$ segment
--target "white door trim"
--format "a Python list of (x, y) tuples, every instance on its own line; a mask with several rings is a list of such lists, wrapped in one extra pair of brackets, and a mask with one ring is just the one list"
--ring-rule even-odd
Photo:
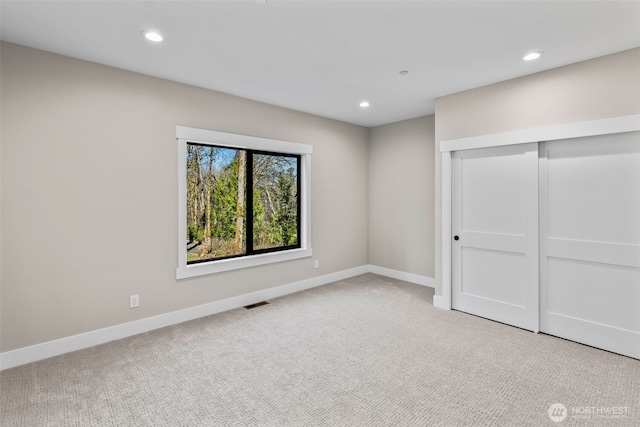
[(636, 131), (640, 131), (640, 114), (558, 125), (554, 126), (487, 135), (441, 141), (440, 145), (442, 172), (442, 225), (442, 279), (441, 296), (434, 295), (434, 306), (446, 309), (451, 309), (451, 269), (452, 265), (451, 242), (451, 193), (452, 189), (451, 172), (451, 152), (468, 149), (501, 146), (582, 137)]
[(442, 170), (442, 183), (443, 187), (442, 198), (442, 261), (443, 259), (441, 296), (434, 295), (434, 306), (449, 310), (452, 308), (452, 276), (451, 272), (452, 254), (452, 245), (451, 243), (452, 235), (452, 165), (451, 152), (442, 152), (442, 160), (441, 164)]
[(519, 144), (532, 142), (547, 141), (626, 132), (639, 130), (640, 124), (640, 114), (616, 117), (597, 120), (573, 123), (501, 133), (440, 141), (440, 147), (441, 152)]

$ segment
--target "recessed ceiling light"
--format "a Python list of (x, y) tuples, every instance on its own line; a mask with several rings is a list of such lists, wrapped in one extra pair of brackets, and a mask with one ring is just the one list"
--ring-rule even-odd
[(525, 61), (530, 61), (535, 60), (541, 57), (541, 56), (545, 53), (541, 51), (536, 51), (538, 52), (533, 52), (529, 53), (522, 58)]
[(151, 41), (158, 42), (162, 42), (163, 38), (160, 34), (154, 31), (143, 31), (143, 34), (145, 38)]
[(359, 105), (361, 106), (359, 107), (366, 108), (370, 106), (370, 103), (367, 101), (362, 101)]

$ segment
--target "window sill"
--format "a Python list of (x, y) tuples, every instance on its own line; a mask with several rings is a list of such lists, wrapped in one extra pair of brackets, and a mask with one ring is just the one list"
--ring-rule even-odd
[(299, 248), (280, 252), (275, 252), (249, 256), (188, 265), (184, 267), (177, 268), (176, 273), (177, 280), (188, 278), (240, 269), (286, 261), (304, 258), (312, 256), (312, 249)]

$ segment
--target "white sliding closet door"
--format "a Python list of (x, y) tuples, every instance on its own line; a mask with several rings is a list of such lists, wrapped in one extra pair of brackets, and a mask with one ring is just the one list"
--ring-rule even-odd
[(541, 247), (540, 308), (540, 331), (640, 359), (640, 132), (624, 133), (549, 142), (542, 144), (540, 162), (540, 243)]
[(455, 309), (534, 331), (538, 329), (538, 143), (531, 143), (503, 147), (485, 148), (457, 151), (452, 154), (452, 236), (452, 305)]

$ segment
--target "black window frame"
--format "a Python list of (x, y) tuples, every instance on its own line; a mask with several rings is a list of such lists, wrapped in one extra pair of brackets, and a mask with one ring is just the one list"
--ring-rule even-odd
[[(193, 145), (225, 149), (230, 149), (246, 152), (245, 179), (245, 225), (246, 229), (245, 234), (245, 253), (198, 260), (187, 261), (186, 265), (189, 266), (237, 258), (241, 258), (268, 253), (280, 252), (283, 251), (302, 248), (302, 220), (301, 216), (302, 212), (302, 198), (301, 194), (302, 186), (301, 182), (302, 178), (302, 155), (289, 153), (285, 153), (236, 147), (187, 141), (185, 146)], [(253, 165), (254, 161), (253, 157), (255, 154), (292, 158), (296, 159), (296, 223), (297, 243), (293, 245), (288, 245), (271, 248), (259, 249), (257, 250), (253, 248), (254, 239), (253, 200), (254, 185), (253, 180)]]

